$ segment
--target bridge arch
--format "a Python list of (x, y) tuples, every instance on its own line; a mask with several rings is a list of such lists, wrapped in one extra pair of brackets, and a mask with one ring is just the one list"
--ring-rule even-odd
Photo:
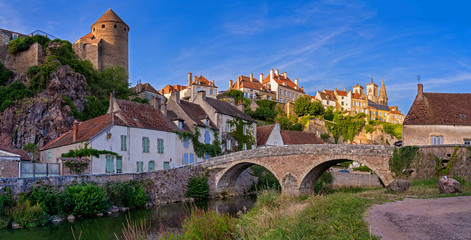
[(387, 185), (394, 180), (389, 170), (389, 166), (388, 162), (393, 152), (393, 147), (389, 146), (371, 145), (351, 145), (323, 144), (321, 145), (296, 145), (268, 148), (262, 148), (225, 155), (210, 159), (202, 165), (210, 170), (211, 174), (210, 194), (215, 194), (225, 191), (229, 192), (234, 191), (235, 183), (239, 175), (246, 169), (255, 164), (264, 167), (269, 171), (274, 174), (281, 186), (283, 193), (294, 195), (313, 192), (314, 184), (321, 174), (331, 166), (344, 161), (351, 160), (367, 166)]

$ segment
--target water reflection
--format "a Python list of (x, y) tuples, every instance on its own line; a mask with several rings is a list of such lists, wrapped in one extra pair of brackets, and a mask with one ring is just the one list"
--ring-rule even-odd
[[(22, 240), (31, 239), (73, 239), (71, 228), (72, 227), (77, 238), (81, 231), (81, 240), (110, 239), (116, 239), (114, 233), (120, 234), (124, 223), (126, 223), (127, 212), (114, 215), (83, 219), (78, 219), (73, 223), (63, 222), (58, 224), (45, 226), (29, 229), (16, 229), (0, 230), (0, 239)], [(188, 213), (192, 205), (197, 206), (198, 208), (214, 210), (219, 213), (227, 213), (235, 217), (239, 211), (244, 213), (252, 207), (255, 201), (255, 196), (241, 196), (224, 200), (214, 200), (202, 202), (188, 203), (178, 203), (169, 205), (157, 206), (147, 209), (139, 209), (130, 211), (129, 214), (133, 221), (145, 221), (150, 224), (150, 229), (153, 236), (163, 229), (171, 229), (180, 228), (183, 219)]]

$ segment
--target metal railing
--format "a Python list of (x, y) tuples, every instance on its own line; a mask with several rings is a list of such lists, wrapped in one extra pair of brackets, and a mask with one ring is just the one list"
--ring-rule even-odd
[(37, 163), (25, 162), (21, 162), (20, 169), (20, 177), (34, 177), (55, 176), (59, 176), (60, 174), (60, 165), (57, 163)]

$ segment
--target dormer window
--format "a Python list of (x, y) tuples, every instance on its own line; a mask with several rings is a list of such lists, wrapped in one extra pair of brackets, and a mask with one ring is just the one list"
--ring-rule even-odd
[(283, 84), (283, 86), (286, 86), (287, 85), (285, 81)]
[(209, 118), (206, 118), (205, 121), (205, 125), (208, 126), (209, 126)]
[(183, 121), (179, 120), (178, 123), (178, 127), (179, 129), (183, 129)]

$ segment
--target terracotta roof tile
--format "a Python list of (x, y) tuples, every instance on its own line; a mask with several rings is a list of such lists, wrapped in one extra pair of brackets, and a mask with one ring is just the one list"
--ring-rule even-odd
[(252, 81), (250, 81), (250, 77), (240, 75), (238, 78), (235, 82), (232, 87), (234, 89), (238, 89), (238, 90), (242, 88), (256, 89), (256, 90), (268, 92), (269, 90), (265, 88), (266, 87), (255, 78), (252, 78)]
[[(296, 91), (300, 92), (304, 94), (305, 92), (291, 80), (288, 78), (286, 78), (282, 75), (277, 75), (275, 72), (274, 74), (274, 81), (279, 85), (290, 88)], [(263, 83), (271, 82), (270, 81), (270, 74), (268, 74), (263, 81)], [(286, 84), (286, 86), (284, 85), (282, 84)], [(296, 88), (297, 86), (297, 90)]]
[(266, 143), (270, 135), (274, 128), (275, 124), (271, 124), (273, 125), (260, 126), (256, 128), (257, 144), (257, 146), (262, 146), (266, 145)]
[(113, 10), (109, 9), (92, 25), (98, 24), (96, 23), (109, 22), (115, 22), (125, 24), (129, 31), (129, 27)]
[(332, 91), (325, 90), (323, 90), (327, 92), (318, 92), (320, 95), (321, 99), (325, 100), (334, 101), (336, 100), (336, 98)]
[(430, 93), (424, 92), (422, 101), (416, 97), (404, 121), (404, 125), (418, 125), (422, 124), (433, 125), (471, 125), (471, 93)]
[(345, 96), (346, 97), (347, 96), (347, 92), (346, 91), (336, 90), (337, 95), (341, 96)]
[(24, 149), (6, 148), (0, 148), (0, 150), (8, 152), (14, 154), (20, 155), (20, 160), (23, 161), (30, 161), (32, 160), (29, 155)]
[(353, 97), (354, 99), (365, 100), (365, 96), (364, 98), (361, 94), (357, 93), (353, 93)]
[(323, 141), (314, 133), (303, 132), (295, 131), (281, 130), (281, 134), (283, 141), (285, 145), (302, 144), (323, 144)]
[(158, 92), (161, 94), (166, 94), (174, 92), (178, 92), (187, 88), (187, 86), (179, 85), (169, 85), (165, 86), (161, 91)]

